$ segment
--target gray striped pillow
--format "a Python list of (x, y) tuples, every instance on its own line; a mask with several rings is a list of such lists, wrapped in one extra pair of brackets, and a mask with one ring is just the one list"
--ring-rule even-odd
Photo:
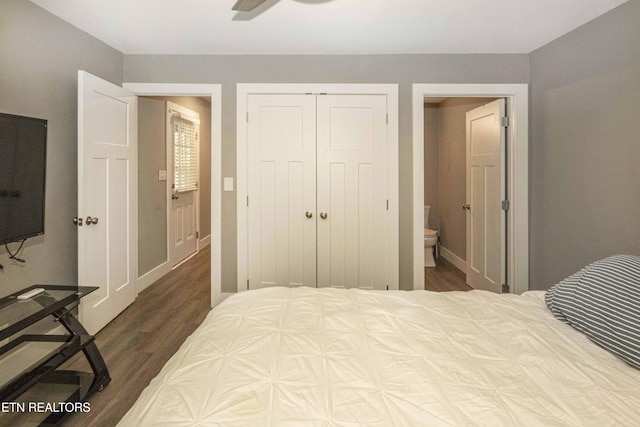
[(545, 295), (547, 306), (558, 319), (569, 324), (586, 335), (590, 339), (634, 367), (640, 369), (640, 257), (631, 255), (616, 255), (592, 263), (573, 275), (553, 286)]

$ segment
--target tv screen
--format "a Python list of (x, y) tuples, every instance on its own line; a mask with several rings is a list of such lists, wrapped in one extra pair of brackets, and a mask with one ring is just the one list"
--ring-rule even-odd
[(0, 244), (22, 240), (44, 233), (45, 179), (47, 122), (46, 120), (0, 113)]

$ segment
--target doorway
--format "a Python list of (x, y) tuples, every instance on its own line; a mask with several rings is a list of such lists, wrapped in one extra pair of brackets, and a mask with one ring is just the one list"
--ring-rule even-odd
[(209, 201), (211, 166), (210, 154), (211, 128), (211, 97), (138, 97), (139, 185), (138, 189), (139, 209), (139, 270), (143, 286), (152, 283), (145, 279), (156, 279), (179, 265), (209, 243), (211, 234)]
[(505, 98), (507, 102), (507, 115), (509, 119), (507, 135), (510, 142), (506, 163), (507, 199), (510, 206), (506, 213), (507, 231), (506, 273), (505, 284), (511, 293), (522, 293), (529, 288), (528, 277), (528, 85), (524, 84), (414, 84), (413, 89), (413, 224), (414, 268), (414, 289), (424, 289), (424, 236), (425, 173), (424, 128), (425, 124), (424, 99), (429, 97), (452, 98)]
[[(425, 97), (424, 105), (424, 204), (430, 208), (425, 210), (425, 229), (433, 231), (437, 237), (436, 246), (432, 248), (426, 245), (425, 250), (434, 252), (435, 262), (431, 268), (425, 264), (426, 282), (435, 283), (440, 276), (452, 286), (466, 289), (475, 277), (468, 277), (468, 247), (473, 254), (474, 241), (469, 242), (471, 235), (468, 228), (472, 223), (466, 220), (474, 212), (467, 208), (468, 202), (474, 197), (469, 197), (470, 185), (467, 179), (469, 172), (468, 158), (469, 132), (467, 124), (467, 115), (497, 98), (433, 97)], [(479, 270), (474, 266), (472, 274)], [(456, 268), (461, 274), (451, 271)], [(486, 248), (481, 244), (481, 251)]]
[[(211, 235), (210, 239), (211, 253), (211, 307), (215, 306), (225, 298), (221, 291), (221, 192), (222, 188), (221, 165), (221, 129), (222, 125), (221, 112), (221, 85), (215, 84), (174, 84), (140, 83), (124, 83), (124, 87), (139, 96), (154, 97), (207, 97), (210, 101), (210, 120), (211, 126), (210, 141), (211, 192), (210, 207), (210, 223)], [(140, 291), (166, 273), (165, 269), (171, 270), (168, 261), (163, 267), (154, 269), (147, 274), (139, 278), (138, 291)], [(209, 203), (202, 192), (202, 203)], [(164, 141), (164, 134), (161, 140)]]

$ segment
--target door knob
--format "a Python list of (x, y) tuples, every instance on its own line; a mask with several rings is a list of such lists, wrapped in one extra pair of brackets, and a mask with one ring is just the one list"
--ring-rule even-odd
[(323, 220), (327, 219), (328, 215), (326, 212), (322, 212), (321, 211), (320, 216)]
[(307, 218), (311, 218), (313, 217), (313, 213), (310, 211), (306, 211), (305, 215)]
[(470, 205), (468, 204), (463, 204), (462, 207), (465, 210), (470, 210)]
[(172, 194), (171, 198), (174, 200), (178, 199), (180, 197), (176, 194)]
[(82, 226), (83, 224), (83, 219), (78, 217), (74, 217), (73, 220), (73, 224), (77, 226)]
[(96, 224), (98, 223), (98, 219), (99, 218), (95, 217), (88, 216), (85, 221), (87, 225)]

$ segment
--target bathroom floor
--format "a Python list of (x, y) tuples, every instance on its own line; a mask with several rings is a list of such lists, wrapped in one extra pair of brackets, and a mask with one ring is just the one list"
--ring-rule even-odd
[(447, 261), (441, 256), (435, 258), (436, 267), (425, 267), (425, 290), (440, 292), (453, 291), (468, 291), (473, 289), (466, 284), (466, 274)]

